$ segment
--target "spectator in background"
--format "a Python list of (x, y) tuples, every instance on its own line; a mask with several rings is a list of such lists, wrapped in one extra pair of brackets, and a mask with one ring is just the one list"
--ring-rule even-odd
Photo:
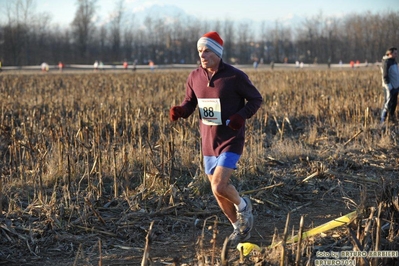
[(59, 71), (62, 72), (64, 67), (64, 64), (60, 61), (58, 64)]
[(99, 64), (97, 60), (96, 60), (93, 65), (94, 71), (97, 71), (99, 67)]
[(49, 70), (49, 65), (45, 62), (44, 62), (41, 64), (41, 68), (42, 72), (48, 72)]
[(390, 47), (386, 52), (382, 59), (381, 66), (382, 79), (382, 83), (385, 99), (381, 114), (381, 122), (384, 123), (388, 115), (390, 120), (394, 120), (395, 110), (396, 110), (397, 100), (399, 89), (399, 75), (398, 66), (396, 61), (397, 53), (397, 47)]
[(154, 62), (151, 60), (149, 60), (149, 66), (151, 71), (155, 70), (154, 69)]
[(127, 60), (124, 60), (123, 65), (123, 67), (126, 71), (128, 68), (128, 64)]
[(256, 57), (253, 63), (253, 66), (255, 70), (258, 68), (258, 60)]
[(133, 69), (131, 70), (136, 71), (137, 65), (137, 59), (135, 59), (133, 63)]

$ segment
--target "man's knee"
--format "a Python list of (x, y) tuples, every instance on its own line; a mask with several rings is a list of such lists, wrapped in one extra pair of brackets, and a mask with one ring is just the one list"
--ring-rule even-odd
[(225, 196), (226, 194), (227, 188), (227, 184), (222, 183), (218, 182), (215, 182), (211, 184), (213, 193), (218, 196)]

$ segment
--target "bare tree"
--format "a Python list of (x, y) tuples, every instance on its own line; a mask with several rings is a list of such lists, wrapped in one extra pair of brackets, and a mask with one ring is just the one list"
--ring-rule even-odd
[(133, 54), (133, 50), (134, 34), (133, 30), (130, 27), (126, 28), (125, 27), (124, 33), (123, 44), (124, 52), (123, 50), (124, 56), (127, 60), (131, 60), (133, 61), (137, 58), (132, 58)]
[(180, 20), (175, 20), (172, 27), (171, 38), (171, 44), (173, 48), (169, 50), (171, 51), (170, 56), (170, 62), (175, 63), (179, 62), (180, 57), (181, 59), (183, 47), (184, 33), (184, 28)]
[(74, 19), (71, 26), (75, 37), (75, 44), (77, 48), (78, 56), (77, 61), (84, 61), (88, 59), (88, 47), (95, 29), (95, 26), (92, 20), (95, 14), (95, 8), (96, 0), (77, 0), (77, 5), (78, 7), (76, 11)]
[(274, 29), (272, 30), (270, 35), (272, 36), (272, 61), (278, 62), (282, 62), (283, 60), (283, 50), (281, 46), (282, 37), (281, 35), (282, 31), (282, 27), (278, 21), (277, 22), (276, 20)]
[(183, 56), (186, 62), (194, 63), (198, 62), (199, 59), (197, 47), (197, 42), (200, 37), (205, 33), (204, 29), (201, 27), (201, 23), (196, 19), (189, 18), (185, 19), (187, 20), (181, 21), (185, 27), (181, 27), (181, 33), (183, 41), (182, 42), (183, 47), (182, 48), (183, 52)]
[(120, 56), (120, 52), (122, 40), (121, 41), (122, 36), (121, 32), (122, 30), (121, 28), (123, 20), (124, 11), (124, 7), (123, 0), (120, 0), (116, 2), (115, 9), (112, 14), (111, 13), (112, 19), (110, 24), (110, 28), (111, 44), (112, 48), (111, 49), (114, 60), (121, 60)]
[(5, 50), (9, 51), (11, 56), (10, 60), (16, 65), (24, 64), (26, 57), (29, 57), (29, 52), (28, 54), (27, 49), (29, 42), (29, 29), (28, 24), (31, 18), (29, 15), (32, 10), (32, 0), (18, 0), (14, 2), (7, 4), (6, 10), (8, 22), (7, 26), (4, 28)]
[(340, 50), (339, 45), (339, 29), (340, 21), (336, 18), (326, 18), (325, 23), (325, 27), (324, 32), (326, 39), (325, 50), (326, 54), (322, 55), (323, 59), (330, 63), (333, 62), (338, 62), (341, 58)]
[(231, 62), (235, 60), (231, 57), (233, 57), (234, 37), (234, 22), (230, 20), (226, 20), (224, 24), (223, 38), (224, 42), (224, 48), (223, 57), (227, 59), (226, 60)]
[(260, 38), (259, 45), (261, 50), (260, 51), (260, 57), (262, 61), (266, 61), (267, 62), (271, 61), (270, 58), (270, 52), (269, 50), (268, 43), (270, 40), (269, 34), (268, 34), (270, 31), (267, 26), (265, 21), (262, 21), (260, 27), (260, 35), (259, 33)]
[(99, 46), (99, 58), (102, 60), (104, 60), (109, 59), (105, 57), (108, 54), (107, 49), (108, 44), (107, 39), (108, 33), (106, 28), (104, 25), (100, 27), (99, 32), (99, 38), (98, 42)]
[(57, 62), (61, 61), (65, 63), (69, 61), (69, 56), (71, 53), (71, 48), (68, 41), (69, 39), (69, 31), (67, 30), (63, 30), (57, 26), (53, 29), (52, 30), (47, 32), (46, 34), (51, 40), (48, 41), (49, 49), (46, 49), (45, 53), (47, 58), (51, 60), (48, 62), (56, 64)]
[(201, 35), (210, 30), (219, 31), (225, 42), (223, 56), (226, 62), (247, 64), (252, 63), (254, 58), (264, 58), (265, 62), (281, 62), (286, 58), (291, 62), (296, 60), (313, 63), (316, 56), (319, 63), (338, 62), (341, 58), (345, 63), (351, 60), (368, 61), (373, 62), (380, 59), (386, 49), (399, 43), (399, 16), (396, 12), (390, 11), (380, 14), (368, 12), (360, 14), (351, 14), (339, 19), (325, 16), (321, 14), (311, 18), (307, 18), (303, 24), (287, 27), (277, 21), (274, 26), (261, 25), (260, 38), (254, 39), (254, 26), (247, 23), (235, 25), (233, 21), (207, 20), (200, 20), (178, 15), (172, 18), (149, 16), (144, 20), (144, 28), (136, 26), (140, 23), (132, 20), (126, 22), (122, 0), (117, 0), (111, 23), (105, 24), (97, 30), (94, 22), (97, 0), (76, 0), (77, 8), (73, 22), (68, 29), (51, 26), (51, 17), (46, 14), (35, 14), (34, 9), (34, 0), (16, 0), (7, 2), (7, 6), (3, 7), (5, 11), (0, 27), (0, 57), (4, 65), (37, 65), (45, 61), (53, 65), (60, 61), (74, 63), (87, 63), (99, 59), (108, 62), (118, 61), (122, 59), (139, 59), (138, 63), (146, 63), (148, 59), (155, 60), (157, 64), (177, 62), (194, 63), (198, 61), (196, 50), (196, 42)]
[(240, 64), (241, 63), (245, 63), (251, 60), (250, 56), (252, 52), (253, 40), (254, 39), (251, 30), (251, 25), (248, 23), (240, 23), (238, 27), (239, 28), (237, 32), (238, 32), (237, 39), (238, 37), (238, 45), (236, 45), (236, 53)]
[(152, 45), (155, 41), (154, 26), (155, 25), (153, 17), (151, 15), (147, 15), (145, 19), (144, 20), (144, 24), (146, 28), (146, 33), (142, 34), (147, 36), (146, 37), (142, 43), (143, 46), (142, 49), (143, 54), (147, 57), (143, 58), (145, 61), (154, 60), (155, 57), (154, 52), (153, 45)]

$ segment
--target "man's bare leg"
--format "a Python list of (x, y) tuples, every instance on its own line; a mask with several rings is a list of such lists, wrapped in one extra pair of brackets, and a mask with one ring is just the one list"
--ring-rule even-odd
[(231, 174), (235, 170), (217, 165), (213, 175), (208, 175), (208, 179), (210, 180), (212, 191), (220, 207), (234, 227), (234, 231), (229, 237), (229, 248), (235, 248), (238, 243), (247, 240), (250, 236), (250, 232), (252, 229), (253, 224), (252, 207), (249, 198), (245, 199), (245, 200), (241, 198), (238, 192), (230, 182)]
[(237, 220), (237, 216), (236, 209), (234, 205), (238, 205), (241, 201), (241, 197), (235, 187), (230, 183), (230, 179), (234, 170), (232, 169), (220, 166), (217, 166), (213, 174), (214, 175), (208, 175), (208, 178), (211, 184), (212, 191), (220, 207), (231, 223), (235, 223)]

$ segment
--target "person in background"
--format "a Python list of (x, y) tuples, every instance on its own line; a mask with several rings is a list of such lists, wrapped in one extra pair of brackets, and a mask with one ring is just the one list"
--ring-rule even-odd
[(48, 72), (49, 70), (49, 65), (45, 62), (44, 62), (41, 64), (41, 68), (42, 72)]
[(133, 63), (133, 66), (132, 70), (135, 71), (136, 71), (137, 65), (137, 59), (135, 59)]
[(398, 66), (396, 61), (397, 53), (397, 47), (390, 47), (386, 52), (382, 59), (381, 66), (382, 79), (382, 83), (385, 99), (381, 113), (381, 121), (383, 124), (386, 120), (388, 115), (390, 120), (394, 120), (395, 110), (396, 110), (397, 100), (399, 89), (399, 75)]
[(254, 69), (256, 70), (258, 68), (259, 62), (257, 58), (255, 58), (253, 64)]
[(60, 61), (58, 64), (59, 71), (62, 72), (64, 67), (64, 64)]
[(154, 62), (151, 60), (149, 60), (149, 66), (151, 71), (155, 70), (154, 69)]
[(185, 97), (181, 105), (172, 107), (169, 112), (170, 121), (176, 121), (180, 118), (188, 118), (198, 106), (200, 114), (200, 132), (202, 139), (202, 151), (204, 162), (205, 172), (210, 182), (213, 194), (217, 201), (219, 206), (233, 226), (233, 232), (229, 237), (229, 248), (235, 248), (241, 242), (249, 239), (253, 224), (253, 218), (251, 200), (247, 197), (241, 197), (236, 189), (230, 182), (233, 172), (237, 167), (237, 162), (242, 154), (245, 140), (245, 121), (253, 116), (260, 107), (263, 100), (261, 95), (243, 71), (223, 62), (222, 58), (223, 46), (223, 41), (217, 32), (212, 31), (205, 34), (198, 40), (197, 47), (200, 60), (200, 66), (189, 74), (186, 84)]

